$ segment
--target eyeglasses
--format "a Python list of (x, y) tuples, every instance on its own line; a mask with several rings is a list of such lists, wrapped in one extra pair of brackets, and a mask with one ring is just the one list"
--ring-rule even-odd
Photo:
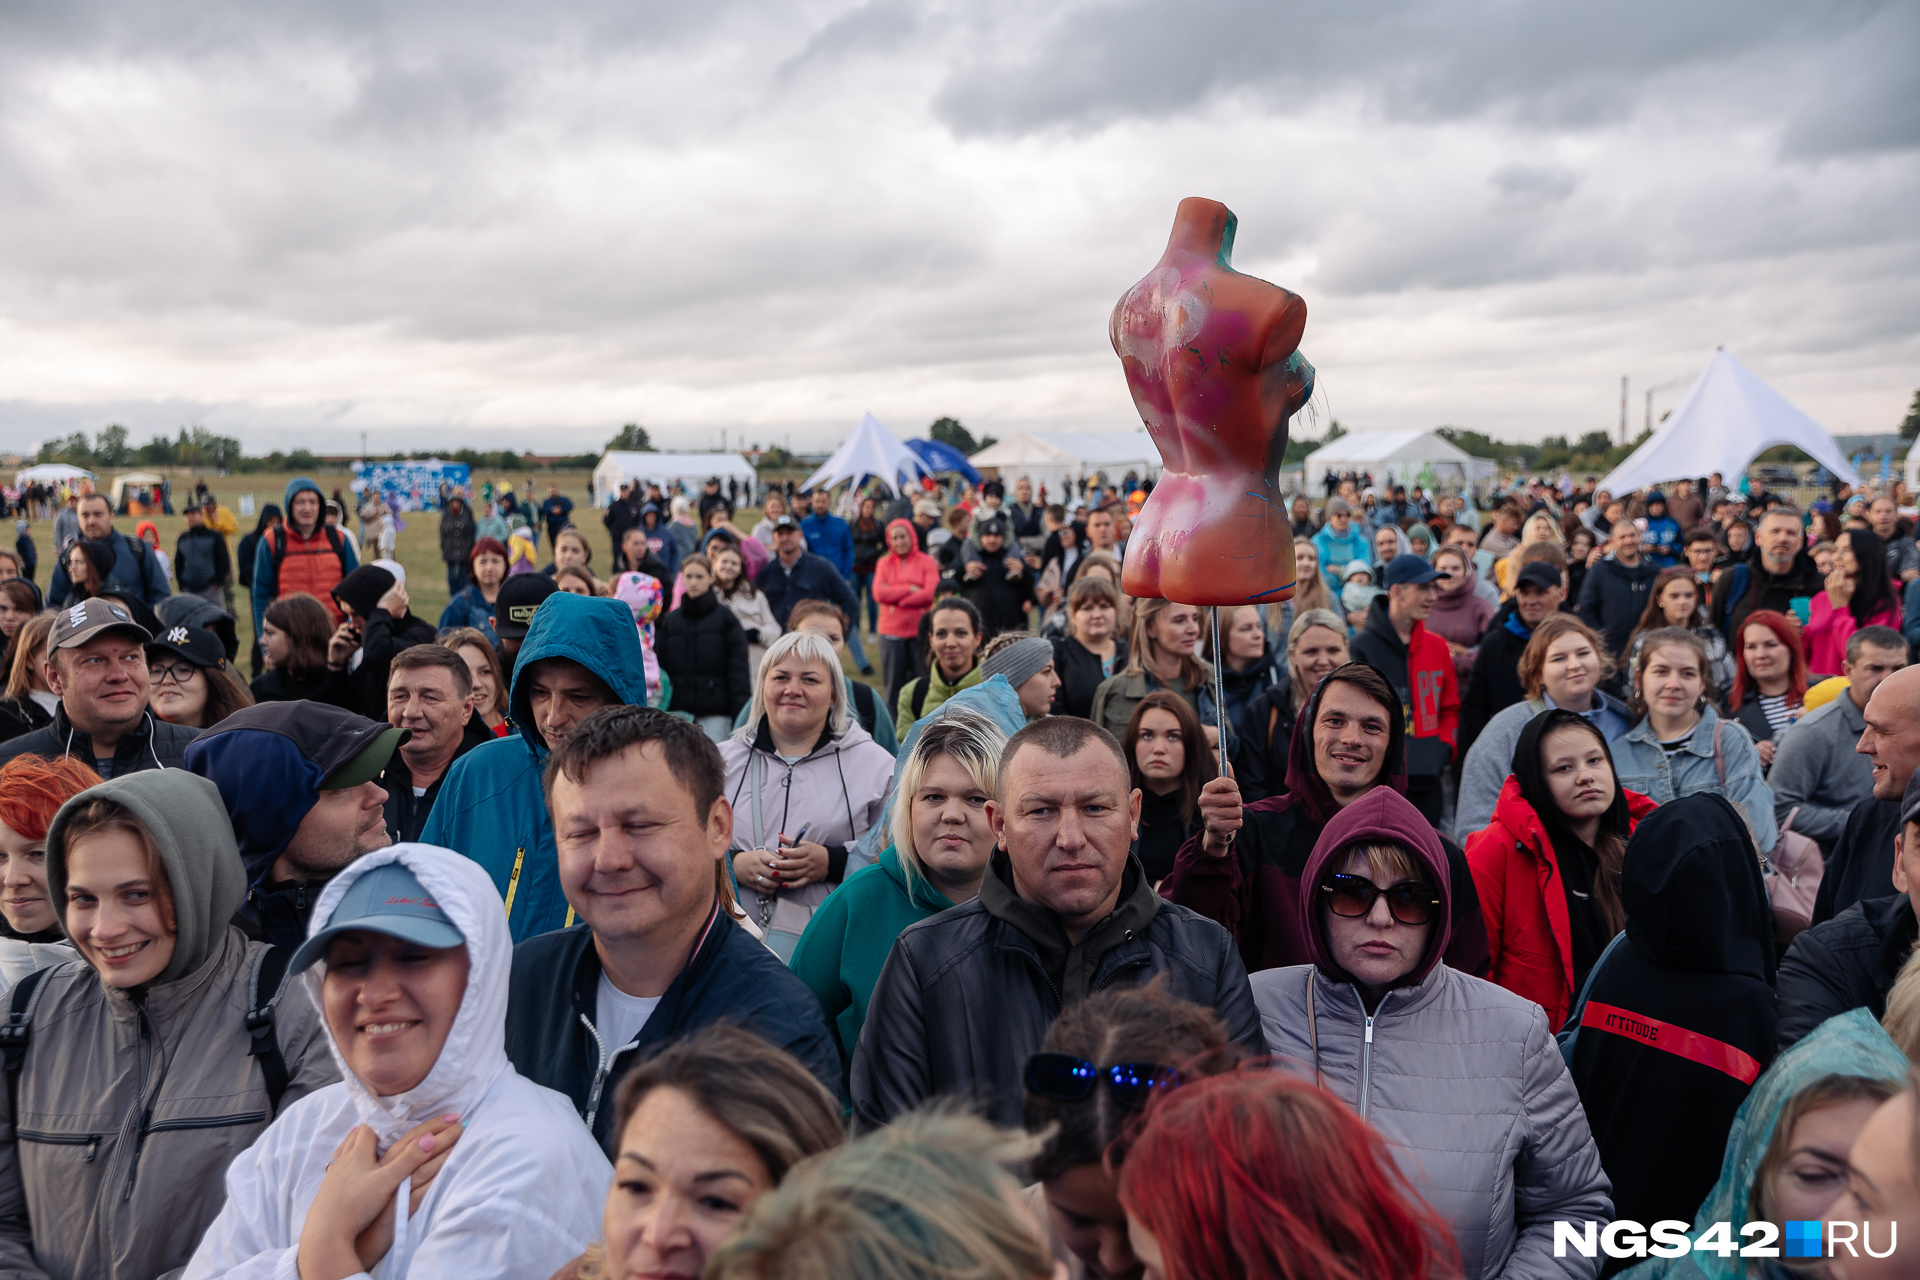
[(198, 668), (195, 664), (187, 662), (177, 662), (170, 664), (157, 664), (149, 666), (150, 685), (157, 686), (163, 684), (170, 676), (177, 685), (183, 685), (191, 680)]
[(1081, 1101), (1091, 1096), (1096, 1084), (1104, 1081), (1117, 1104), (1126, 1110), (1135, 1110), (1145, 1105), (1156, 1089), (1170, 1089), (1183, 1082), (1180, 1073), (1172, 1067), (1155, 1063), (1124, 1063), (1102, 1068), (1089, 1061), (1067, 1054), (1042, 1052), (1029, 1056), (1025, 1070), (1026, 1089), (1038, 1095), (1059, 1101)]
[(1429, 885), (1414, 880), (1402, 881), (1383, 889), (1366, 878), (1352, 874), (1336, 873), (1321, 888), (1333, 913), (1348, 918), (1362, 918), (1369, 915), (1376, 900), (1385, 894), (1392, 918), (1401, 924), (1422, 925), (1430, 923), (1438, 913), (1441, 903), (1440, 894)]

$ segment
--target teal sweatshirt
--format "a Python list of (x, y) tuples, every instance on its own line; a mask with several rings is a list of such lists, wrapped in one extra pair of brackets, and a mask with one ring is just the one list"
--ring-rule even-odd
[(957, 905), (919, 876), (915, 878), (911, 892), (896, 849), (890, 844), (873, 864), (854, 873), (815, 910), (795, 948), (789, 967), (813, 991), (835, 1028), (845, 1062), (849, 1060), (858, 1041), (873, 988), (899, 934), (909, 926)]

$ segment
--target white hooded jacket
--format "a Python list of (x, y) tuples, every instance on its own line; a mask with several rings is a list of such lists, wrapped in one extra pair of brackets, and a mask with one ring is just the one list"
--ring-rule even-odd
[[(460, 1114), (466, 1129), (413, 1219), (407, 1220), (408, 1186), (401, 1185), (394, 1246), (370, 1274), (376, 1280), (520, 1280), (551, 1275), (597, 1238), (612, 1168), (565, 1096), (526, 1080), (507, 1061), (504, 1036), (511, 949), (503, 904), (486, 871), (458, 853), (428, 845), (400, 844), (363, 856), (327, 885), (313, 911), (311, 933), (325, 928), (346, 889), (362, 874), (393, 861), (408, 867), (467, 938), (471, 965), (465, 996), (437, 1063), (417, 1089), (389, 1098), (376, 1097), (354, 1076), (329, 1030), (329, 1043), (344, 1079), (289, 1106), (253, 1146), (233, 1161), (227, 1173), (227, 1204), (185, 1269), (188, 1280), (219, 1277), (296, 1280), (299, 1235), (330, 1158), (355, 1124), (367, 1124), (379, 1136), (382, 1153), (407, 1130), (439, 1114)], [(324, 965), (316, 965), (301, 976), (319, 1007)]]

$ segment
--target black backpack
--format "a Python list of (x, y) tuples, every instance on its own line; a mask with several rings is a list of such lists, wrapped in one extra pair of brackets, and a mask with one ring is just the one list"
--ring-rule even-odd
[[(290, 1083), (290, 1076), (275, 1034), (274, 1011), (284, 986), (291, 956), (285, 949), (269, 945), (255, 958), (249, 993), (249, 1007), (243, 1023), (251, 1037), (250, 1055), (259, 1059), (272, 1115), (277, 1115), (281, 1100)], [(24, 977), (11, 991), (6, 1021), (0, 1025), (0, 1052), (3, 1056), (10, 1115), (17, 1117), (18, 1082), (32, 1038), (35, 995), (51, 968), (38, 970)]]
[(863, 727), (869, 734), (873, 733), (878, 712), (877, 698), (871, 686), (855, 680), (851, 685), (855, 713)]

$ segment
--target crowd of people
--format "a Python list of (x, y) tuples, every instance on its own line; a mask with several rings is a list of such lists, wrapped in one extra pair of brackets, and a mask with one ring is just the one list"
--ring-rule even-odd
[[(446, 494), (438, 532), (452, 600), (435, 625), (413, 616), (384, 501), (345, 506), (299, 478), (229, 556), (230, 513), (199, 501), (171, 558), (84, 494), (45, 599), (23, 571), (0, 581), (6, 695), (0, 701), (0, 1046), (8, 1082), (0, 1142), (0, 1274), (45, 1277), (865, 1278), (1358, 1280), (1362, 1277), (1913, 1276), (1920, 1239), (1920, 959), (1920, 670), (1905, 670), (1920, 629), (1920, 559), (1903, 493), (1837, 493), (1808, 506), (1715, 476), (1633, 495), (1533, 480), (1490, 494), (1435, 494), (1351, 477), (1289, 502), (1298, 580), (1288, 601), (1218, 611), (1124, 593), (1122, 568), (1147, 481), (1076, 486), (1053, 504), (1026, 479), (906, 493), (768, 490), (755, 518), (715, 479), (691, 499), (628, 486), (605, 509), (613, 562), (601, 566), (561, 492)], [(1715, 1252), (1717, 1224), (1854, 1222), (1866, 1252), (1753, 1264)], [(260, 642), (244, 679), (231, 587), (245, 587)], [(1647, 1247), (1655, 1223), (1690, 1237), (1680, 1254)]]

